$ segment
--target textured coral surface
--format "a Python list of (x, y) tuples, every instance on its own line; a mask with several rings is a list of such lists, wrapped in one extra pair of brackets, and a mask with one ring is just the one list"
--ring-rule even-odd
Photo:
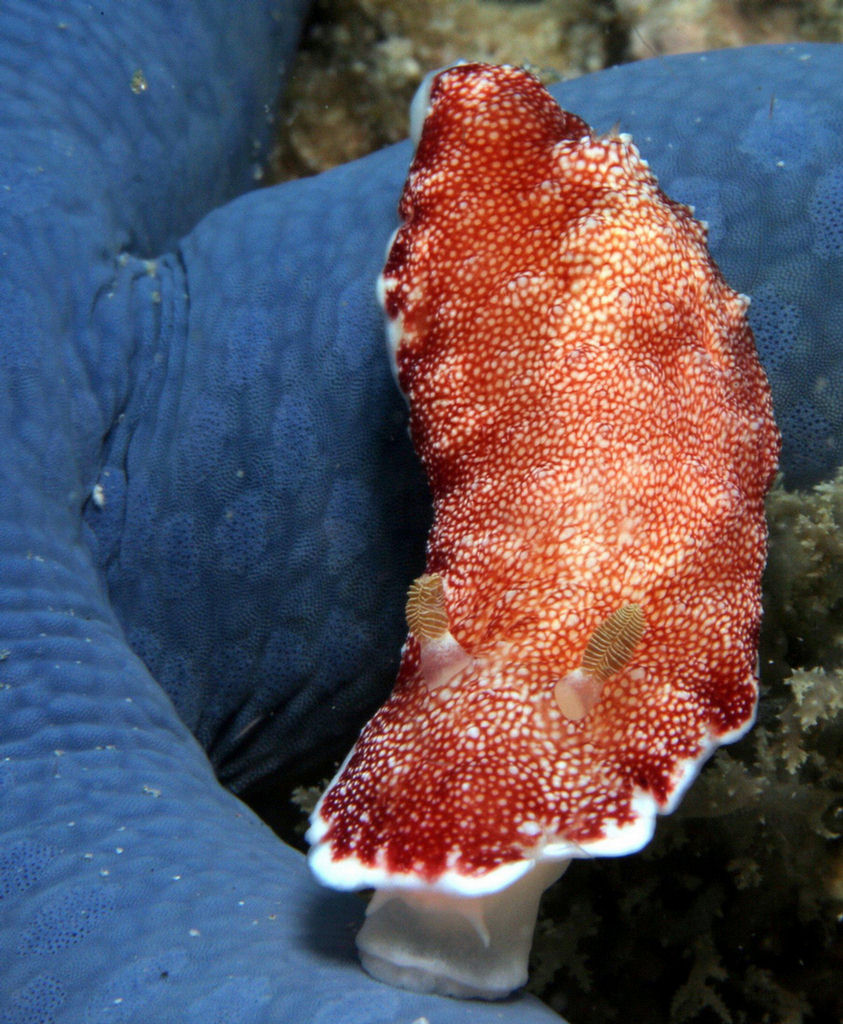
[(548, 83), (575, 77), (626, 62), (655, 56), (757, 44), (799, 41), (830, 42), (843, 40), (843, 12), (833, 0), (612, 0), (596, 3), (589, 0), (413, 0), (317, 0), (282, 103), (282, 121), (270, 172), (278, 179), (316, 172), (405, 138), (407, 105), (425, 72), (462, 60), (526, 65)]

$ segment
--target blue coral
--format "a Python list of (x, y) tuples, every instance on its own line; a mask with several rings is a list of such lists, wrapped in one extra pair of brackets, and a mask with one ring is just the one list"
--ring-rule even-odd
[[(357, 898), (316, 891), (299, 854), (286, 847), (214, 777), (238, 789), (275, 771), (305, 766), (342, 746), (389, 687), (402, 637), (403, 591), (419, 566), (430, 511), (386, 358), (373, 288), (410, 152), (405, 144), (308, 181), (232, 198), (250, 188), (281, 66), (293, 50), (301, 4), (250, 3), (233, 20), (223, 0), (200, 3), (43, 4), (6, 0), (0, 12), (0, 439), (0, 1021), (339, 1020), (355, 1024), (427, 1016), (439, 1022), (488, 1020), (487, 1008), (408, 995), (370, 982), (354, 961), (351, 938), (362, 911)], [(793, 483), (815, 479), (840, 462), (840, 119), (843, 84), (839, 49), (795, 46), (647, 63), (560, 86), (562, 99), (605, 130), (618, 120), (632, 130), (665, 184), (711, 219), (715, 251), (732, 283), (755, 296), (753, 314), (785, 435), (785, 469)], [(500, 1020), (549, 1021), (556, 1015), (527, 998), (499, 1008)]]

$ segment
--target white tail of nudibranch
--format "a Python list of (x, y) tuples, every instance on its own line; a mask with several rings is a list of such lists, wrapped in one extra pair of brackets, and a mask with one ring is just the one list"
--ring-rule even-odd
[(573, 721), (579, 721), (587, 715), (599, 701), (605, 682), (628, 664), (644, 632), (646, 621), (643, 609), (640, 604), (630, 603), (618, 608), (599, 624), (591, 635), (578, 668), (568, 673), (556, 683), (554, 690), (554, 700), (564, 716)]
[(379, 888), (368, 907), (366, 920), (356, 939), (362, 965), (371, 975), (389, 984), (421, 992), (429, 992), (461, 998), (501, 999), (526, 982), (528, 961), (541, 893), (560, 877), (570, 863), (569, 859), (538, 861), (512, 883), (492, 893), (467, 895), (433, 889)]

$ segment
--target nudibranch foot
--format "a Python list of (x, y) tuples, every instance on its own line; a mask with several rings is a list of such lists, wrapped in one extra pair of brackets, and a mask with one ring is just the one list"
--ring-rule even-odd
[(496, 892), (471, 896), (424, 889), (383, 889), (376, 892), (370, 904), (365, 922), (356, 940), (362, 966), (377, 979), (396, 986), (416, 991), (462, 998), (502, 999), (527, 981), (527, 965), (541, 894), (568, 868), (569, 860), (539, 862), (509, 886)]

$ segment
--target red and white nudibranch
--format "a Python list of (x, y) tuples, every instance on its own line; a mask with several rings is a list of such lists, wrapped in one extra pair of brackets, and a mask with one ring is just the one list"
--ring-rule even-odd
[(596, 136), (578, 116), (562, 111), (537, 80), (518, 68), (465, 64), (436, 74), (415, 105), (425, 116), (400, 207), (401, 220), (379, 284), (398, 381), (409, 401), (412, 438), (430, 479), (435, 511), (424, 576), (411, 589), (407, 609), (410, 628), (394, 693), (367, 726), (315, 810), (310, 831), (312, 870), (325, 885), (377, 889), (357, 942), (366, 970), (396, 985), (466, 996), (498, 998), (524, 982), (539, 896), (574, 857), (629, 854), (651, 839), (656, 814), (670, 811), (712, 750), (741, 736), (754, 721), (761, 576), (767, 551), (763, 499), (775, 473), (779, 446), (769, 390), (746, 318), (748, 299), (728, 287), (707, 251), (705, 229), (686, 207), (667, 198), (627, 135)]

